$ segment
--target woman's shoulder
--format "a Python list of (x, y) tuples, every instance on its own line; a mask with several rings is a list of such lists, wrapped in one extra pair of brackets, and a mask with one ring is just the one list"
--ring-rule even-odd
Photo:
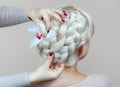
[(77, 84), (75, 84), (71, 86), (68, 87), (111, 87), (110, 84), (109, 80), (108, 80), (107, 76), (100, 74), (93, 74), (91, 75), (87, 75), (87, 78), (83, 81)]
[(89, 78), (97, 80), (108, 80), (108, 77), (106, 75), (100, 74), (92, 74), (87, 76), (89, 77)]
[(97, 78), (105, 78), (103, 79), (107, 78), (107, 76), (102, 74), (92, 74), (87, 76), (90, 76), (88, 77)]
[(92, 84), (92, 82), (95, 83), (99, 84), (100, 85), (105, 85), (101, 87), (110, 87), (110, 82), (107, 76), (102, 74), (91, 74), (93, 75), (88, 75), (89, 80)]

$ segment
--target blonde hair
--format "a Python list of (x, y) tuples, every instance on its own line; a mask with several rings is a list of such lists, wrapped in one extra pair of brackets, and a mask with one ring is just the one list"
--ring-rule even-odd
[(74, 65), (77, 60), (74, 56), (73, 58), (72, 55), (77, 49), (79, 47), (91, 38), (93, 34), (94, 30), (93, 22), (90, 16), (84, 11), (82, 9), (76, 8), (72, 6), (68, 6), (64, 7), (61, 7), (56, 9), (65, 10), (68, 16), (65, 18), (65, 22), (66, 23), (62, 24), (59, 22), (53, 19), (52, 21), (51, 19), (51, 29), (55, 31), (57, 33), (55, 37), (48, 39), (44, 39), (44, 41), (43, 41), (39, 44), (37, 46), (38, 49), (41, 57), (44, 61), (45, 60), (48, 58), (48, 53), (50, 52), (54, 52), (55, 55), (54, 56), (53, 62), (60, 62), (58, 63), (66, 62), (66, 66), (70, 66)]

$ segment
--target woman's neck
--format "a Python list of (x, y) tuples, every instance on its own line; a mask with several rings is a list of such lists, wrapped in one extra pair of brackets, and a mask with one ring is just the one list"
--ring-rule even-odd
[(62, 73), (57, 79), (45, 82), (41, 83), (40, 84), (44, 87), (44, 86), (47, 87), (64, 87), (72, 85), (76, 83), (80, 83), (78, 82), (85, 80), (86, 76), (87, 75), (81, 74), (77, 71), (77, 68), (75, 64), (74, 66), (70, 67), (66, 67)]

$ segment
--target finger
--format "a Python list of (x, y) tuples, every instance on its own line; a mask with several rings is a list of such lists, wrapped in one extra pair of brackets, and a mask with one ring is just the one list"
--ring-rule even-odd
[(51, 9), (59, 15), (63, 17), (63, 18), (67, 16), (66, 12), (61, 10), (55, 9)]
[(56, 67), (55, 63), (52, 63), (51, 66), (51, 70), (54, 71), (55, 71), (56, 68), (55, 65)]
[(53, 72), (54, 67), (53, 69), (53, 64), (50, 65), (50, 70), (52, 70)]
[(56, 72), (57, 75), (60, 75), (64, 69), (65, 66), (63, 62), (62, 65), (61, 63), (59, 68), (58, 66), (58, 70)]
[(56, 69), (57, 63), (53, 63), (53, 69)]
[(52, 63), (53, 57), (54, 57), (54, 53), (53, 52), (49, 52), (49, 55), (47, 60), (45, 64), (48, 68)]
[(47, 31), (50, 29), (50, 16), (49, 18), (48, 14), (44, 14), (43, 17), (46, 27)]
[(57, 71), (59, 67), (59, 63), (56, 63), (55, 68)]
[(54, 12), (51, 11), (49, 14), (54, 18), (61, 23), (64, 23), (66, 21), (59, 16), (59, 15)]
[[(40, 28), (40, 26), (37, 22), (37, 20), (40, 20), (36, 18), (33, 22), (36, 26)], [(39, 30), (39, 33), (44, 35), (45, 33), (41, 30)]]
[(44, 20), (45, 19), (41, 16), (40, 15), (40, 20)]
[[(52, 72), (56, 72), (58, 70), (59, 66), (58, 63), (52, 63), (52, 70), (51, 68)], [(56, 74), (58, 73), (54, 73)]]

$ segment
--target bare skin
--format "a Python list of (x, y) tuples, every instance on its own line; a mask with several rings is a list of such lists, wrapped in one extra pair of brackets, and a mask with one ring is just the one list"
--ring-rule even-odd
[[(49, 55), (47, 60), (45, 64), (41, 66), (36, 70), (28, 73), (29, 75), (29, 80), (31, 84), (32, 84), (45, 81), (52, 80), (58, 77), (62, 72), (64, 68), (64, 64), (59, 64), (57, 63), (56, 65), (52, 64), (53, 56), (53, 55), (51, 56)], [(64, 19), (67, 15), (65, 11), (60, 10), (52, 8), (51, 9), (45, 8), (31, 8), (27, 10), (27, 14), (30, 19), (36, 24), (34, 25), (40, 26), (38, 25), (36, 20), (39, 19), (43, 21), (45, 23), (46, 27), (46, 30), (48, 33), (51, 28), (50, 24), (52, 18), (53, 20), (53, 18), (60, 22), (61, 23), (65, 23)], [(40, 38), (42, 33), (43, 33), (42, 31), (40, 35), (38, 32), (37, 38)], [(53, 67), (54, 65), (54, 69)]]
[(51, 19), (53, 18), (60, 22), (60, 23), (64, 23), (66, 21), (64, 19), (67, 15), (65, 11), (64, 13), (64, 11), (52, 8), (51, 9), (45, 8), (32, 8), (28, 9), (27, 13), (28, 17), (30, 17), (33, 22), (37, 25), (38, 25), (36, 21), (36, 19), (44, 20), (42, 21), (44, 22), (46, 26), (46, 30), (49, 31), (51, 26), (50, 25)]
[(84, 56), (85, 58), (85, 56), (87, 53), (89, 47), (89, 43), (85, 43), (83, 46), (79, 47), (78, 51), (78, 55), (75, 56), (78, 57), (78, 60), (74, 66), (69, 67), (65, 67), (64, 71), (62, 73), (57, 79), (50, 81), (40, 83), (40, 85), (47, 87), (65, 87), (76, 84), (77, 83), (79, 83), (83, 81), (87, 78), (87, 75), (85, 74), (79, 73), (77, 69), (77, 65), (80, 59), (81, 60)]

